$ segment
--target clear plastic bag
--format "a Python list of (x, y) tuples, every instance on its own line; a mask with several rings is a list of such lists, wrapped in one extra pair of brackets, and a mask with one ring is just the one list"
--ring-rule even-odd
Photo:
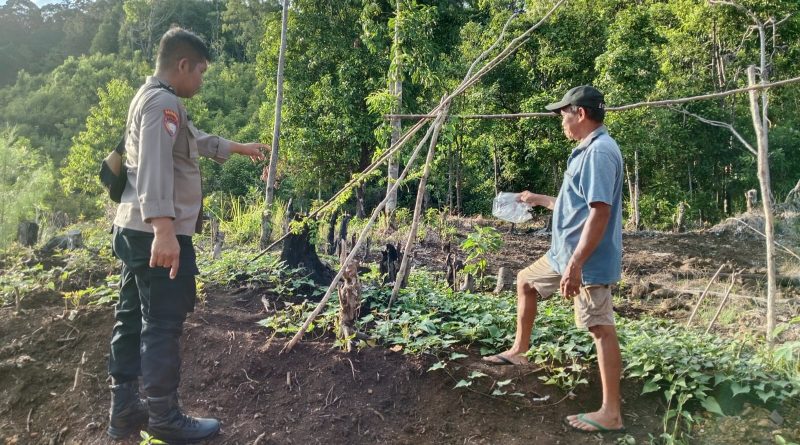
[(531, 206), (526, 203), (518, 201), (519, 193), (501, 192), (493, 199), (493, 210), (492, 212), (494, 216), (505, 221), (517, 224), (530, 220), (532, 216), (529, 211)]

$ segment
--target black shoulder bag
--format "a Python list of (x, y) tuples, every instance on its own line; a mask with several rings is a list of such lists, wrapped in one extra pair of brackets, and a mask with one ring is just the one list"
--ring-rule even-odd
[[(125, 168), (123, 156), (125, 152), (126, 135), (128, 130), (128, 124), (126, 123), (125, 131), (122, 138), (115, 148), (105, 157), (101, 163), (100, 170), (98, 175), (101, 183), (108, 192), (110, 199), (116, 203), (121, 203), (121, 197), (125, 189), (127, 182), (127, 169)], [(172, 94), (175, 94), (173, 89), (160, 82), (155, 88), (160, 88), (168, 91)]]

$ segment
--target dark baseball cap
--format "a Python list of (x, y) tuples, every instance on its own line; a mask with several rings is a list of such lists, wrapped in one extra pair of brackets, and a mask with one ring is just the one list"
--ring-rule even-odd
[(572, 88), (566, 93), (561, 101), (550, 104), (545, 107), (548, 110), (557, 113), (563, 108), (571, 105), (601, 109), (604, 109), (605, 106), (603, 93), (589, 85), (585, 85)]

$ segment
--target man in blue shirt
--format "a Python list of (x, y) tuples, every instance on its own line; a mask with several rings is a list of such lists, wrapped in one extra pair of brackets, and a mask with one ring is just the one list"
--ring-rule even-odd
[(508, 351), (483, 359), (492, 364), (521, 364), (527, 360), (522, 355), (529, 350), (530, 337), (537, 312), (537, 299), (548, 297), (558, 290), (566, 298), (574, 300), (576, 326), (588, 328), (595, 342), (603, 388), (603, 404), (597, 412), (568, 416), (565, 421), (573, 428), (587, 432), (607, 432), (623, 430), (620, 393), (621, 355), (615, 328), (610, 285), (620, 280), (622, 245), (622, 186), (623, 160), (618, 146), (603, 124), (605, 112), (604, 95), (592, 86), (580, 86), (569, 90), (561, 101), (548, 105), (546, 109), (561, 114), (565, 136), (580, 143), (569, 156), (563, 182), (557, 198), (523, 191), (518, 199), (533, 206), (542, 206), (554, 210), (551, 249), (541, 258), (517, 274), (518, 311), (515, 343)]

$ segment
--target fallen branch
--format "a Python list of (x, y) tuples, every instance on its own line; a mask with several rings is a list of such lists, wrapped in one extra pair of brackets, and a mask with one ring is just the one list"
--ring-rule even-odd
[(716, 312), (710, 322), (705, 332), (707, 334), (709, 333), (712, 327), (716, 321), (722, 310), (727, 301), (731, 291), (735, 284), (736, 280), (736, 272), (731, 277), (731, 282), (729, 286), (726, 291), (724, 296), (718, 307)]
[(76, 369), (74, 379), (73, 386), (71, 390), (73, 392), (76, 390), (80, 383), (81, 379), (82, 369), (86, 361), (86, 353), (85, 350), (82, 354), (81, 359), (79, 365)]
[(719, 267), (719, 268), (707, 285), (705, 289), (701, 294), (696, 305), (695, 306), (686, 324), (687, 327), (689, 327), (699, 308), (702, 302), (714, 281), (715, 281), (724, 267), (724, 264)]
[[(763, 237), (766, 237), (766, 235), (760, 231), (748, 224), (744, 221), (738, 218), (731, 217), (733, 218), (728, 218), (736, 221), (746, 226), (757, 233)], [(799, 260), (800, 260), (800, 256), (788, 248), (781, 244), (776, 241), (773, 241), (774, 244), (782, 249)]]

